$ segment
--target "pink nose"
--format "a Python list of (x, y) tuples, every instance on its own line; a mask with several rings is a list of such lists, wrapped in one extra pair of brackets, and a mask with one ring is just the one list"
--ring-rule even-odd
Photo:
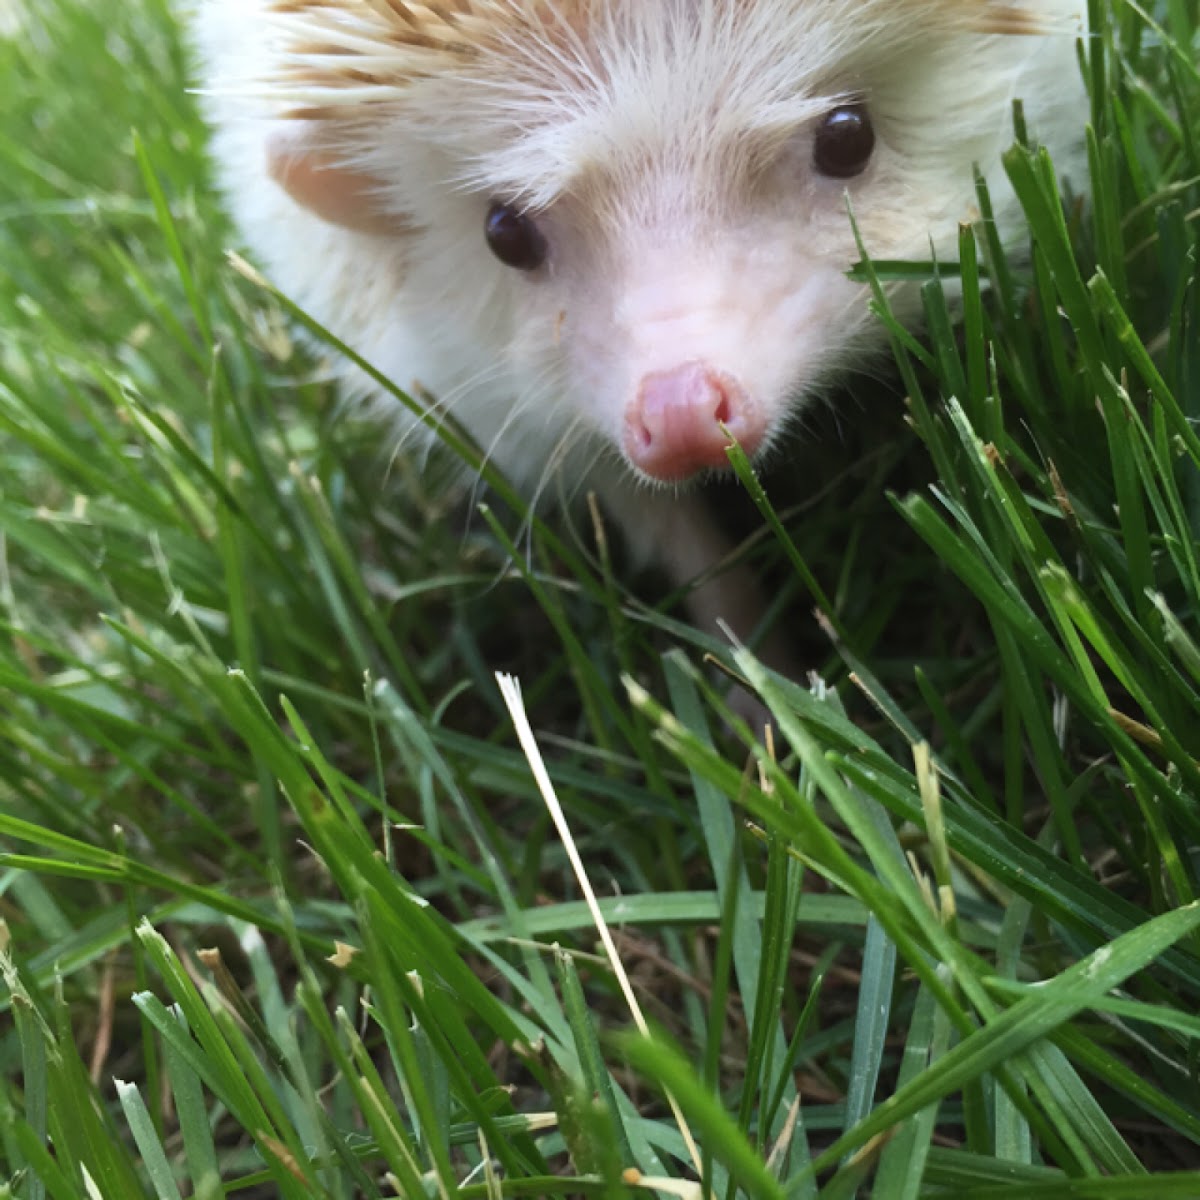
[(719, 374), (703, 363), (693, 362), (668, 371), (649, 374), (642, 379), (636, 397), (627, 408), (625, 416), (624, 448), (631, 463), (649, 477), (666, 482), (680, 481), (704, 469), (728, 465), (725, 450), (730, 441), (722, 427), (751, 455), (758, 449), (767, 430), (762, 415), (732, 378)]

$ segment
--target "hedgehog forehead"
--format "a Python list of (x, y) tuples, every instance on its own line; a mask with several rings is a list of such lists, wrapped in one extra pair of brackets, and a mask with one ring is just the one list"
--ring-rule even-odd
[[(964, 31), (960, 18), (935, 0), (650, 0), (608, 0), (585, 13), (578, 7), (569, 33), (555, 25), (556, 36), (504, 36), (452, 80), (428, 78), (413, 88), (413, 105), (456, 114), (447, 138), (459, 142), (464, 184), (541, 209), (563, 194), (586, 194), (591, 206), (620, 195), (628, 205), (638, 184), (662, 200), (664, 179), (711, 201), (718, 186), (731, 191), (795, 133), (837, 103), (868, 89), (875, 66), (901, 58), (918, 43)], [(923, 19), (896, 22), (900, 7)], [(955, 0), (953, 12), (960, 15), (970, 0)]]
[[(424, 80), (510, 75), (586, 81), (599, 66), (644, 61), (692, 50), (722, 52), (744, 60), (758, 46), (776, 51), (778, 61), (813, 66), (827, 53), (831, 39), (812, 35), (837, 30), (847, 45), (883, 35), (898, 48), (918, 31), (1037, 32), (1043, 25), (1034, 0), (1007, 3), (1002, 0), (426, 0), (271, 0), (281, 69), (270, 84), (277, 97), (328, 119), (343, 119), (357, 106), (397, 100)], [(704, 53), (695, 64), (697, 71), (712, 67)]]
[(930, 20), (999, 33), (1034, 33), (1044, 25), (1037, 0), (769, 0), (594, 0), (326, 0), (269, 0), (271, 10), (295, 24), (306, 23), (313, 29), (344, 30), (355, 25), (377, 49), (388, 46), (417, 70), (420, 59), (469, 58), (510, 35), (584, 38), (622, 12), (655, 21), (664, 12), (673, 20), (715, 20), (768, 9), (771, 20), (786, 22), (796, 13), (826, 11), (837, 20), (872, 19), (879, 14), (897, 24)]
[[(829, 53), (807, 56), (802, 63), (781, 63), (774, 38), (738, 37), (735, 54), (730, 31), (660, 20), (652, 24), (643, 17), (638, 24), (609, 21), (605, 36), (593, 35), (585, 49), (587, 58), (564, 58), (551, 65), (527, 62), (518, 70), (510, 57), (502, 70), (456, 89), (459, 130), (468, 131), (463, 147), (464, 182), (473, 187), (502, 193), (536, 208), (545, 207), (563, 193), (587, 193), (592, 201), (659, 173), (682, 182), (689, 177), (732, 182), (752, 166), (757, 151), (778, 142), (830, 105)], [(832, 31), (806, 28), (811, 42), (829, 43)], [(832, 91), (842, 93), (841, 81), (834, 81)]]
[(297, 114), (326, 123), (334, 140), (340, 128), (354, 129), (360, 145), (392, 118), (397, 134), (439, 143), (458, 164), (459, 182), (541, 208), (566, 193), (645, 176), (646, 163), (664, 164), (676, 176), (699, 170), (709, 180), (730, 178), (751, 164), (755, 147), (777, 144), (833, 100), (863, 86), (872, 54), (895, 60), (922, 40), (966, 30), (1029, 33), (1036, 19), (1019, 5), (989, 0), (559, 0), (278, 0), (274, 6), (287, 49), (276, 93)]

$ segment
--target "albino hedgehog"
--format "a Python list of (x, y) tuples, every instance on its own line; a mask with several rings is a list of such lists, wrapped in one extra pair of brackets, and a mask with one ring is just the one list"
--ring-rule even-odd
[[(726, 464), (727, 429), (751, 455), (766, 455), (806, 400), (881, 350), (886, 340), (847, 270), (858, 258), (847, 197), (869, 253), (880, 259), (955, 257), (959, 222), (975, 217), (973, 163), (992, 183), (998, 223), (1008, 231), (1016, 214), (996, 163), (1012, 136), (1012, 101), (1023, 99), (1030, 127), (1065, 169), (1078, 157), (1085, 99), (1075, 58), (1083, 0), (334, 0), (200, 0), (195, 21), (217, 164), (241, 231), (274, 282), (393, 381), (452, 412), (508, 475), (535, 495), (554, 478), (596, 488), (638, 548), (686, 579), (723, 549), (679, 483)], [(706, 623), (721, 615), (745, 633), (757, 609), (745, 582), (700, 590), (695, 615)], [(897, 286), (891, 300), (903, 320), (917, 317), (916, 288)], [(371, 390), (347, 367), (351, 389)], [(395, 405), (405, 429), (415, 419)]]

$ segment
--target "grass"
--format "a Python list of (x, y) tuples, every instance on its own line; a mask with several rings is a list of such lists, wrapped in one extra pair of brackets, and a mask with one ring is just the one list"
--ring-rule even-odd
[[(1052, 167), (1035, 148), (1014, 147), (1005, 164), (1029, 217), (1028, 257), (964, 236), (958, 269), (966, 297), (957, 331), (937, 279), (926, 284), (929, 339), (895, 338), (907, 423), (887, 389), (858, 398), (864, 414), (840, 440), (818, 423), (801, 493), (742, 475), (767, 520), (750, 540), (814, 676), (803, 687), (690, 632), (559, 521), (524, 529), (498, 480), (477, 513), (445, 487), (445, 465), (379, 461), (377, 432), (341, 412), (319, 366), (295, 346), (286, 303), (227, 261), (232, 236), (211, 193), (181, 45), (164, 0), (106, 6), (47, 0), (0, 52), (0, 1094), (0, 1193), (28, 1200), (149, 1197), (618, 1196), (1135, 1198), (1200, 1196), (1200, 863), (1200, 566), (1200, 81), (1196, 0), (1093, 2), (1091, 203), (1060, 202)], [(770, 746), (733, 733), (705, 648), (750, 680), (777, 720)], [(516, 673), (546, 774), (538, 780), (521, 745), (522, 707), (495, 672)], [(542, 796), (561, 800), (566, 836)]]

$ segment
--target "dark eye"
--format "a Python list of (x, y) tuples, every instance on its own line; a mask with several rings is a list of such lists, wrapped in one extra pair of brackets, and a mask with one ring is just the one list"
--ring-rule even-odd
[(485, 236), (490, 249), (503, 264), (519, 270), (532, 271), (543, 265), (548, 253), (547, 243), (533, 218), (520, 212), (510, 205), (495, 201), (489, 207), (485, 224)]
[(814, 147), (814, 163), (821, 173), (831, 178), (846, 179), (860, 175), (867, 167), (876, 144), (875, 134), (868, 111), (863, 104), (849, 104), (834, 108), (824, 115), (817, 128)]

